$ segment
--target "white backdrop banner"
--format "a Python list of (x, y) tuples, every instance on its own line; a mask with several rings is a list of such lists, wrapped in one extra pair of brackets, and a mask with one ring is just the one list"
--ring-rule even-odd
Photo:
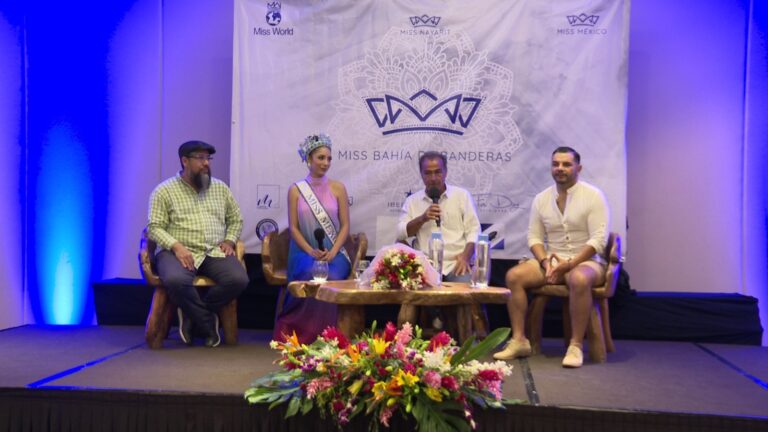
[(333, 161), (329, 176), (346, 184), (351, 208), (351, 232), (365, 232), (369, 239), (369, 255), (395, 239), (397, 217), (405, 197), (423, 187), (418, 168), (419, 154), (430, 149), (446, 153), (448, 160), (448, 183), (467, 188), (473, 195), (484, 232), (491, 234), (494, 258), (517, 258), (528, 254), (526, 235), (530, 203), (536, 194), (552, 184), (549, 168), (551, 151), (564, 144), (581, 152), (583, 169), (581, 178), (603, 189), (610, 203), (612, 230), (625, 234), (626, 196), (625, 134), (629, 0), (423, 1), (341, 1), (313, 0), (276, 3), (248, 0), (235, 0), (233, 103), (231, 185), (246, 218), (243, 238), (250, 253), (259, 253), (262, 236), (271, 230), (287, 228), (287, 187), (308, 174), (296, 150), (307, 134), (328, 133), (333, 141)]

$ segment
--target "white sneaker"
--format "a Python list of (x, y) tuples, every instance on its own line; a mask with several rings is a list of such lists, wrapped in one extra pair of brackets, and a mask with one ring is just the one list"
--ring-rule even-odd
[(583, 354), (582, 350), (579, 346), (575, 345), (569, 345), (565, 356), (562, 362), (562, 366), (568, 368), (577, 368), (582, 366), (583, 362)]
[(432, 326), (435, 330), (441, 330), (443, 327), (443, 323), (438, 316), (433, 319)]
[(530, 356), (532, 351), (531, 348), (530, 341), (520, 342), (510, 338), (503, 350), (493, 354), (493, 358), (499, 360), (510, 360), (521, 357), (526, 357)]

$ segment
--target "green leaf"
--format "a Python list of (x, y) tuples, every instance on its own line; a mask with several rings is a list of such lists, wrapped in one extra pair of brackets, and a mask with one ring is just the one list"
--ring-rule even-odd
[(461, 364), (464, 357), (471, 347), (475, 340), (474, 334), (467, 340), (466, 340), (459, 350), (454, 355), (451, 360), (451, 365)]
[(313, 407), (313, 403), (312, 399), (306, 397), (303, 401), (301, 408), (301, 413), (302, 415), (306, 415)]
[(301, 405), (301, 398), (297, 397), (295, 397), (290, 400), (287, 411), (285, 417), (286, 418), (292, 417), (293, 416), (297, 414)]
[(471, 432), (470, 425), (463, 416), (463, 408), (459, 403), (448, 401), (441, 403), (435, 403), (424, 396), (418, 397), (413, 407), (412, 414), (417, 422), (420, 431), (429, 432)]
[[(510, 328), (497, 328), (482, 341), (475, 346), (471, 348), (461, 360), (462, 363), (468, 362), (472, 360), (475, 360), (486, 355), (507, 339), (510, 332)], [(460, 363), (454, 362), (455, 356), (451, 361), (452, 367)]]

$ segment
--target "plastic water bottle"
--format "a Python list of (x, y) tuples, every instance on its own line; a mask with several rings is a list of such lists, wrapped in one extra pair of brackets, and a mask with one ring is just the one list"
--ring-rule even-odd
[(471, 285), (477, 288), (487, 288), (489, 283), (490, 269), (490, 246), (488, 234), (480, 234), (477, 242), (475, 246), (475, 268), (473, 268)]
[(442, 281), (443, 258), (444, 252), (444, 245), (442, 237), (442, 233), (438, 230), (434, 230), (431, 234), (431, 238), (429, 244), (429, 254), (428, 258), (439, 275), (438, 285), (441, 285)]

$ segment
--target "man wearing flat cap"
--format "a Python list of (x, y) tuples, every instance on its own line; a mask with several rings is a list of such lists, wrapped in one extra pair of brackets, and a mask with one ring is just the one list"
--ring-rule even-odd
[[(219, 346), (220, 340), (217, 311), (240, 294), (248, 285), (248, 277), (244, 269), (235, 256), (235, 244), (242, 231), (243, 221), (239, 207), (227, 185), (223, 182), (211, 177), (210, 161), (216, 150), (213, 146), (201, 141), (187, 141), (180, 146), (178, 152), (182, 169), (177, 175), (162, 182), (151, 194), (149, 206), (148, 236), (162, 248), (156, 256), (157, 272), (172, 301), (179, 306), (179, 330), (182, 341), (188, 345), (192, 344), (193, 331), (205, 338), (205, 345), (209, 347)], [(216, 283), (202, 298), (192, 283), (196, 275), (211, 277)]]

